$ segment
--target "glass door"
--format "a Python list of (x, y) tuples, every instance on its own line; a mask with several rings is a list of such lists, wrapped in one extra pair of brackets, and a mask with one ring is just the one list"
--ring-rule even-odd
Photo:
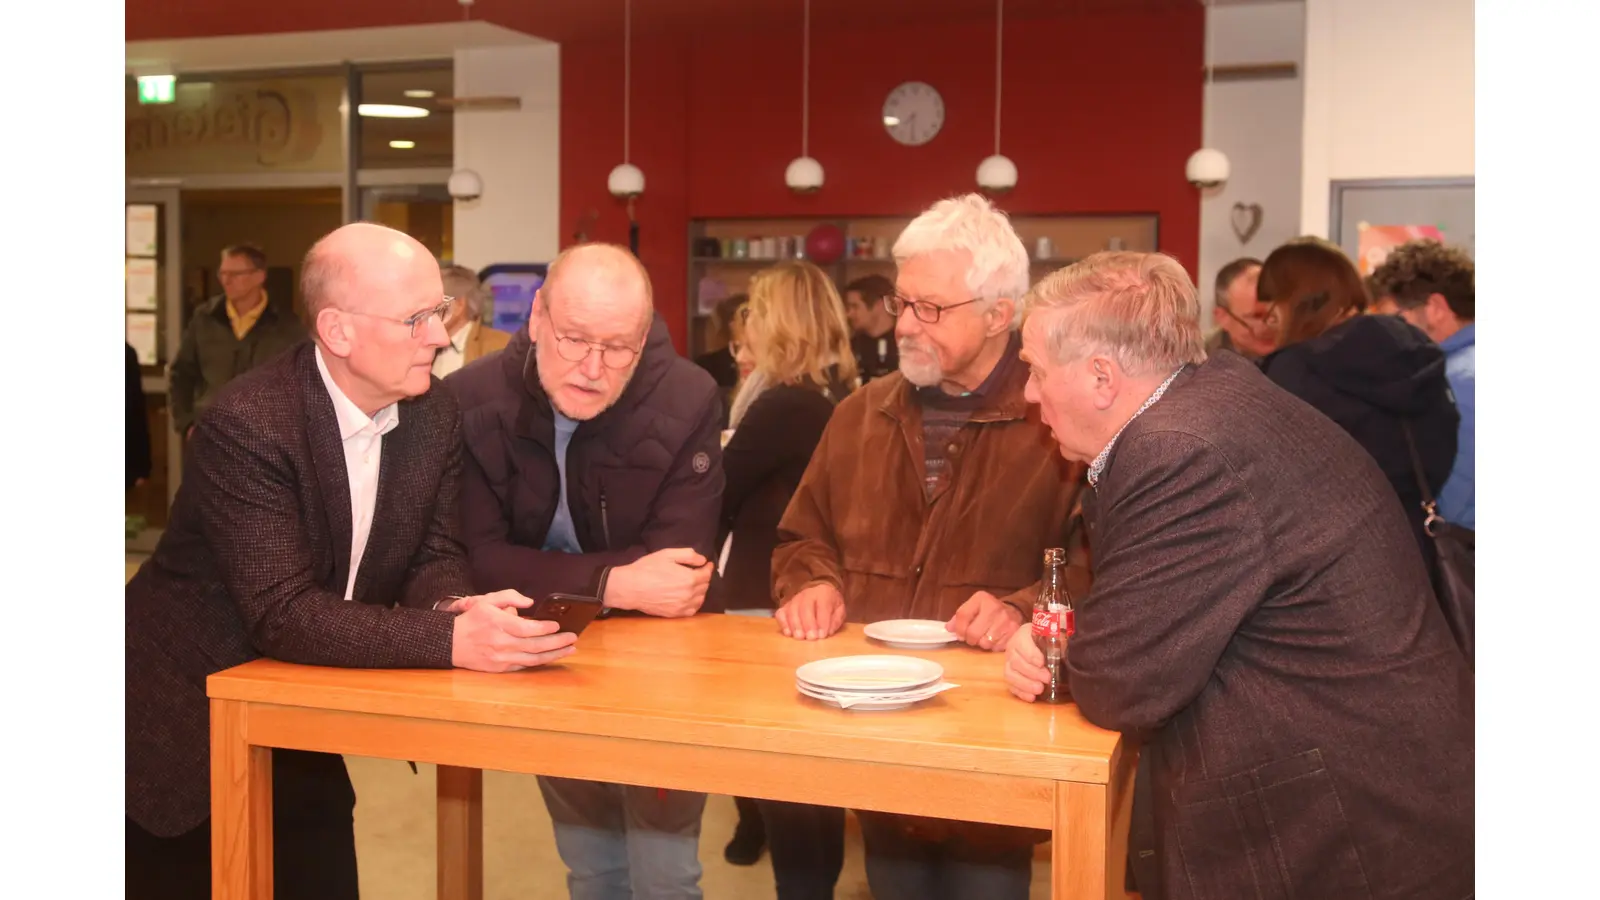
[(365, 186), (361, 191), (360, 220), (384, 225), (406, 233), (420, 242), (440, 260), (453, 261), (453, 226), (454, 202), (443, 184)]
[[(129, 188), (125, 202), (125, 323), (127, 344), (135, 350), (138, 360), (151, 463), (149, 475), (126, 493), (129, 549), (149, 552), (166, 523), (168, 510), (181, 476), (182, 448), (169, 423), (166, 368), (177, 351), (184, 323), (181, 290), (181, 256), (179, 191), (174, 187)], [(130, 407), (129, 416), (140, 412)]]

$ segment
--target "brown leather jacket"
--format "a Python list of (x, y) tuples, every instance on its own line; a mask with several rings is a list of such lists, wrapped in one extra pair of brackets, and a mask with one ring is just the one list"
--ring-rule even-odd
[[(839, 404), (780, 523), (773, 563), (774, 596), (782, 603), (810, 584), (833, 583), (844, 595), (848, 622), (865, 623), (897, 618), (947, 619), (980, 589), (1031, 609), (1042, 571), (1043, 550), (1066, 545), (1069, 521), (1075, 512), (1086, 468), (1064, 461), (1050, 433), (1023, 397), (1028, 368), (1013, 359), (984, 405), (957, 434), (950, 449), (951, 475), (931, 502), (925, 500), (922, 412), (909, 384), (899, 372), (873, 380)], [(1080, 597), (1088, 586), (1087, 548), (1069, 549), (1069, 585)]]
[[(1052, 436), (1023, 396), (1028, 368), (1016, 360), (1015, 342), (1000, 364), (1006, 366), (984, 404), (957, 434), (949, 454), (951, 475), (931, 502), (925, 500), (922, 410), (904, 377), (898, 371), (873, 380), (839, 404), (781, 521), (772, 565), (774, 594), (782, 604), (808, 585), (825, 582), (837, 585), (845, 599), (848, 622), (863, 623), (899, 618), (947, 619), (978, 590), (988, 591), (1020, 607), (1026, 617), (1037, 595), (1046, 547), (1068, 548), (1067, 582), (1075, 597), (1086, 596), (1089, 584), (1087, 537), (1078, 510), (1087, 467), (1063, 460)], [(936, 842), (958, 836), (969, 846), (1003, 852), (1005, 847), (1048, 840), (1047, 832), (976, 823), (862, 812), (891, 819), (914, 838)]]

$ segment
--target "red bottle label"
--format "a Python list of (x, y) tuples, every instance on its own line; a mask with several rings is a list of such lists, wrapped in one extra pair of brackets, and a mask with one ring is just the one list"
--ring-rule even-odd
[(1075, 634), (1075, 610), (1070, 608), (1063, 611), (1061, 615), (1062, 621), (1062, 632), (1065, 636), (1069, 637)]
[(1063, 631), (1068, 622), (1069, 611), (1036, 609), (1032, 621), (1032, 631), (1035, 637), (1056, 637), (1066, 633), (1070, 635), (1070, 631)]

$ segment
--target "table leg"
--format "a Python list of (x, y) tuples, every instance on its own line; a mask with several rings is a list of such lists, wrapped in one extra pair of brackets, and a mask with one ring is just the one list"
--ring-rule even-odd
[(441, 765), (437, 769), (437, 864), (439, 900), (483, 900), (482, 801), (482, 770)]
[(270, 748), (249, 745), (246, 732), (247, 704), (242, 701), (214, 700), (210, 701), (212, 892), (214, 900), (271, 900), (273, 892), (272, 760)]
[(1072, 782), (1056, 782), (1054, 825), (1052, 839), (1052, 900), (1120, 900), (1135, 896), (1126, 891), (1126, 860), (1133, 780), (1138, 754), (1121, 749), (1111, 762), (1110, 782), (1106, 785)]

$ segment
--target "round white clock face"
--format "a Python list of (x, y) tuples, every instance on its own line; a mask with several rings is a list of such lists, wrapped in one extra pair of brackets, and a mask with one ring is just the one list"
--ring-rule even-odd
[(944, 122), (945, 110), (942, 97), (936, 89), (924, 82), (912, 81), (903, 83), (890, 92), (883, 105), (883, 121), (885, 129), (894, 140), (908, 146), (917, 146), (928, 143), (939, 133)]

